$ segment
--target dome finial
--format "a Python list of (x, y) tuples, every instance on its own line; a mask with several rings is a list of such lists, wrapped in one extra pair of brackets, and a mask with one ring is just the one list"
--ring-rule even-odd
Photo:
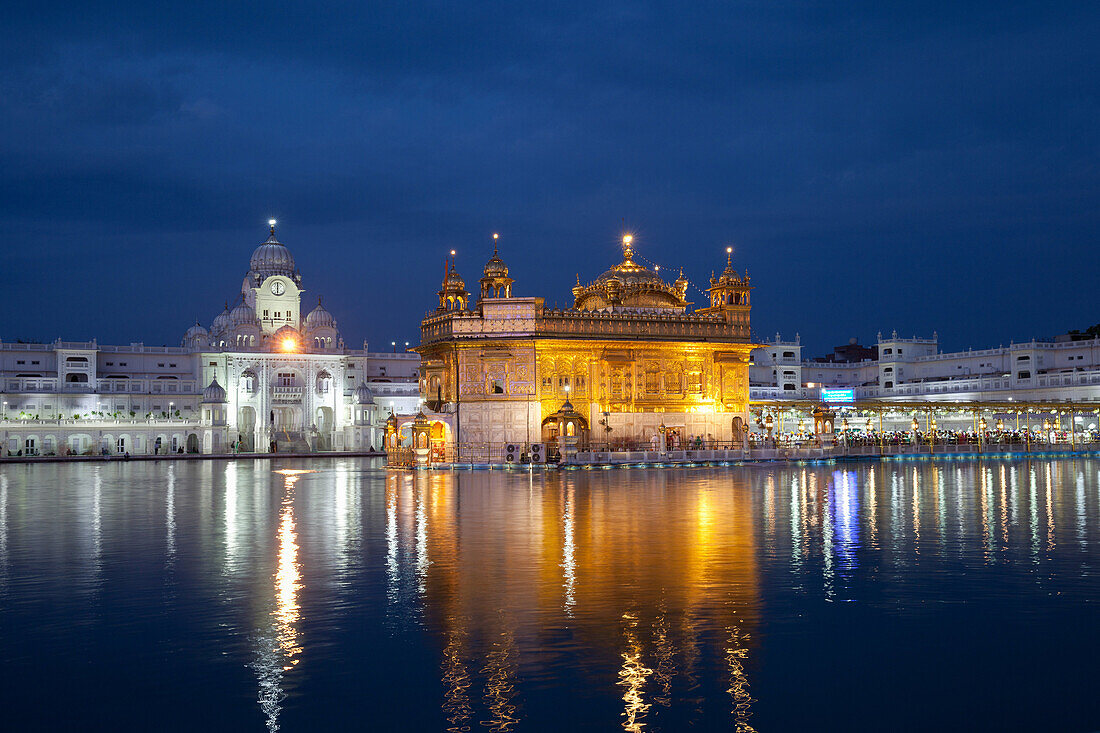
[(273, 217), (271, 220), (270, 218), (268, 222), (270, 229), (270, 233), (273, 237), (274, 236), (274, 232), (275, 226), (277, 222)]
[(629, 262), (632, 258), (633, 250), (632, 242), (634, 237), (630, 234), (624, 234), (622, 238), (622, 246), (625, 260)]
[(494, 256), (498, 256), (498, 246), (499, 234), (494, 232), (492, 236), (494, 243)]
[(727, 252), (727, 268), (732, 268), (731, 258), (732, 256), (732, 246), (727, 246), (726, 250)]

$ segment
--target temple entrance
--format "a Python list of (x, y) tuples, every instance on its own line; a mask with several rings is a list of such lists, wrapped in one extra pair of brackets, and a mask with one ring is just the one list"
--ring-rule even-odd
[(430, 434), (430, 459), (433, 463), (446, 461), (446, 426), (444, 422), (432, 422)]
[(270, 417), (272, 418), (272, 428), (277, 433), (299, 433), (302, 429), (302, 412), (300, 407), (294, 406), (280, 406), (272, 409)]
[(325, 406), (317, 408), (315, 416), (315, 425), (318, 431), (317, 438), (317, 445), (313, 448), (316, 450), (331, 450), (332, 446), (332, 434), (334, 427), (334, 420), (332, 408)]
[(186, 453), (199, 453), (199, 443), (198, 436), (191, 432), (186, 439)]
[(237, 452), (251, 452), (255, 450), (256, 411), (253, 407), (246, 406), (239, 409), (237, 425), (238, 433), (237, 438), (239, 442), (237, 448)]

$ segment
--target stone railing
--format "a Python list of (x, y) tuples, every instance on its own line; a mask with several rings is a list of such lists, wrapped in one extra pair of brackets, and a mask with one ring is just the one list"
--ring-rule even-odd
[(29, 393), (142, 394), (169, 394), (192, 395), (197, 394), (197, 382), (193, 380), (131, 379), (114, 379), (102, 378), (92, 382), (63, 382), (55, 378), (25, 378), (7, 378), (2, 380), (3, 392), (10, 394)]
[(298, 402), (302, 399), (305, 389), (301, 386), (272, 386), (272, 399), (276, 402)]

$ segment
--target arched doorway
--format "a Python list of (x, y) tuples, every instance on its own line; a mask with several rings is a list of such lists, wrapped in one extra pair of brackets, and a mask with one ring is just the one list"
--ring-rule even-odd
[(430, 442), (431, 454), (430, 459), (433, 463), (446, 461), (447, 425), (440, 421), (432, 422), (430, 434)]
[(237, 450), (240, 451), (251, 452), (255, 450), (256, 411), (253, 407), (247, 406), (239, 407), (237, 426), (239, 444)]
[(546, 455), (548, 460), (556, 454), (560, 456), (560, 451), (563, 445), (576, 447), (587, 445), (589, 436), (589, 426), (587, 420), (575, 410), (572, 404), (567, 400), (559, 410), (549, 416), (542, 421), (542, 435), (543, 441), (546, 445)]
[(334, 415), (332, 407), (322, 406), (317, 408), (315, 416), (315, 423), (318, 433), (318, 443), (315, 449), (326, 450), (331, 450), (332, 446), (332, 433), (334, 429)]
[(279, 433), (299, 433), (302, 429), (301, 408), (296, 406), (279, 406), (272, 409), (272, 415), (274, 419), (273, 426), (274, 430)]
[(186, 442), (186, 453), (200, 453), (199, 444), (199, 440), (197, 434), (193, 433), (187, 435)]

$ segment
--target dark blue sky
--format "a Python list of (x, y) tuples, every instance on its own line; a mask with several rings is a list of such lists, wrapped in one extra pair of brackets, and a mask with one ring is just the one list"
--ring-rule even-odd
[(310, 298), (323, 293), (348, 343), (417, 340), (417, 322), (435, 302), (445, 251), (457, 248), (459, 271), (473, 284), (489, 254), (494, 230), (520, 293), (567, 305), (575, 272), (589, 280), (615, 262), (624, 219), (641, 254), (703, 285), (730, 243), (756, 286), (752, 323), (760, 335), (800, 333), (813, 354), (855, 336), (872, 342), (877, 331), (939, 335), (945, 348), (984, 347), (1100, 323), (1095, 293), (1100, 197), (1100, 3), (994, 2), (890, 2), (498, 3), (286, 3), (270, 6), (220, 2), (75, 4), (26, 3), (7, 12), (0, 33), (0, 206), (5, 340), (55, 338), (175, 344), (195, 317), (207, 323), (235, 293), (270, 216), (298, 261)]

